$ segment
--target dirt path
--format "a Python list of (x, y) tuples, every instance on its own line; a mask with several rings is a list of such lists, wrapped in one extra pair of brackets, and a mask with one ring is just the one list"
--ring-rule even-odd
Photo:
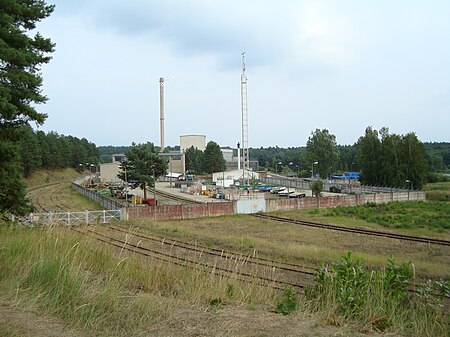
[[(350, 336), (361, 337), (369, 335), (373, 337), (387, 337), (400, 336), (396, 334), (384, 334), (373, 331), (356, 332), (349, 327), (335, 326), (315, 317), (300, 312), (289, 316), (285, 316), (269, 312), (254, 311), (239, 307), (225, 307), (216, 309), (195, 307), (190, 309), (175, 309), (167, 316), (156, 321), (144, 331), (135, 332), (129, 336), (142, 337), (146, 336), (157, 337), (189, 337), (200, 336), (241, 337), (267, 337), (278, 336), (291, 337), (314, 336), (318, 337), (339, 336)], [(18, 308), (11, 307), (5, 302), (0, 302), (0, 337), (22, 337), (26, 336), (35, 337), (81, 337), (94, 336), (89, 332), (68, 328), (64, 321), (57, 318), (46, 316), (41, 313), (33, 311), (22, 311)]]

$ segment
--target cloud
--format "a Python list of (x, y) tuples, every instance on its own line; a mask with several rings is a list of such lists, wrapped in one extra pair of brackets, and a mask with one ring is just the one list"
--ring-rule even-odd
[[(223, 145), (236, 143), (240, 134), (240, 80), (242, 47), (246, 50), (249, 97), (250, 144), (268, 146), (276, 144), (294, 146), (303, 145), (312, 129), (325, 128), (335, 132), (340, 142), (354, 143), (367, 125), (401, 127), (427, 135), (424, 139), (448, 138), (448, 131), (429, 124), (433, 120), (447, 121), (450, 68), (450, 23), (447, 18), (450, 2), (392, 1), (272, 0), (214, 0), (158, 0), (81, 0), (75, 1), (57, 0), (56, 12), (42, 23), (46, 30), (42, 34), (51, 38), (57, 43), (53, 61), (44, 67), (45, 92), (51, 98), (45, 109), (50, 116), (45, 126), (70, 135), (75, 124), (85, 137), (98, 143), (128, 144), (132, 141), (158, 141), (158, 77), (167, 77), (167, 143), (176, 144), (181, 133), (201, 133)], [(123, 121), (123, 116), (138, 121), (131, 132), (121, 130), (112, 135), (106, 131), (108, 123)], [(286, 136), (268, 135), (274, 123), (280, 123)]]
[(327, 6), (310, 6), (307, 1), (279, 1), (275, 7), (273, 1), (203, 1), (199, 0), (187, 1), (174, 0), (156, 1), (135, 0), (125, 2), (99, 0), (95, 1), (82, 1), (79, 6), (65, 3), (61, 4), (63, 12), (68, 15), (82, 11), (92, 25), (102, 29), (114, 31), (131, 39), (147, 37), (150, 44), (156, 38), (168, 45), (176, 57), (187, 57), (208, 54), (216, 58), (218, 70), (240, 69), (240, 62), (235, 62), (242, 49), (248, 50), (249, 63), (254, 67), (268, 67), (276, 65), (282, 67), (294, 60), (298, 65), (315, 63), (315, 68), (323, 64), (326, 69), (334, 66), (346, 57), (345, 48), (340, 43), (336, 27), (330, 27), (329, 16), (324, 15)]

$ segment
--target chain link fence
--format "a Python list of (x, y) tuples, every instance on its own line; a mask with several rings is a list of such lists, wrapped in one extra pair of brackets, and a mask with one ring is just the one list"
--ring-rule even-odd
[(72, 188), (79, 193), (91, 199), (101, 205), (103, 208), (111, 210), (118, 210), (125, 206), (125, 205), (119, 202), (110, 199), (101, 195), (96, 191), (90, 190), (84, 187), (79, 185), (75, 182), (72, 182)]
[[(335, 182), (331, 182), (326, 180), (322, 180), (324, 184), (324, 191), (331, 191), (349, 194), (351, 193), (358, 194), (369, 194), (392, 193), (398, 193), (411, 191), (412, 190), (397, 188), (389, 187), (369, 186), (356, 184), (352, 181), (342, 182), (343, 181)], [(290, 187), (302, 189), (311, 189), (311, 185), (314, 180), (309, 179), (305, 179), (293, 177), (273, 177), (261, 177), (261, 182), (273, 185)]]

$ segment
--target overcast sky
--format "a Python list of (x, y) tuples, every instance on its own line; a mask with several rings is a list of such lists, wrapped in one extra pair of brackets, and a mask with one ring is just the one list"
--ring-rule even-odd
[(308, 0), (189, 0), (120, 0), (47, 0), (57, 5), (53, 14), (38, 25), (38, 30), (57, 44), (52, 62), (43, 67), (44, 92), (49, 98), (48, 103), (37, 108), (50, 116), (41, 129), (88, 139), (98, 145), (125, 145), (150, 141), (159, 146), (159, 77), (165, 77), (165, 145), (179, 145), (179, 135), (201, 134), (223, 146), (234, 146), (241, 141), (241, 108), (240, 93), (241, 51), (246, 50), (246, 72), (248, 79), (249, 147), (271, 146), (290, 147), (304, 146), (312, 130), (326, 128), (336, 136), (338, 144), (354, 144), (368, 126), (378, 129), (386, 125), (392, 133), (403, 134), (414, 131), (421, 141), (450, 141), (450, 0)]

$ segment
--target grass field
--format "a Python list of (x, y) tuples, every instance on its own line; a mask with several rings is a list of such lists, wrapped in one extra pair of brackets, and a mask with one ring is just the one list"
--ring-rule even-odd
[(446, 202), (394, 202), (392, 203), (378, 205), (374, 204), (369, 204), (352, 207), (338, 207), (325, 212), (325, 216), (334, 217), (349, 217), (363, 220), (380, 225), (384, 227), (395, 228), (413, 229), (424, 228), (432, 230), (450, 230), (450, 203)]
[(450, 200), (450, 182), (440, 182), (436, 183), (432, 183), (426, 184), (425, 188), (424, 189), (426, 192), (427, 200), (434, 201), (444, 201), (449, 202)]
[(41, 170), (32, 174), (29, 178), (25, 179), (25, 182), (28, 188), (46, 184), (54, 182), (63, 181), (70, 181), (79, 177), (83, 175), (79, 173), (79, 172), (72, 168), (66, 168), (68, 169), (54, 170)]

